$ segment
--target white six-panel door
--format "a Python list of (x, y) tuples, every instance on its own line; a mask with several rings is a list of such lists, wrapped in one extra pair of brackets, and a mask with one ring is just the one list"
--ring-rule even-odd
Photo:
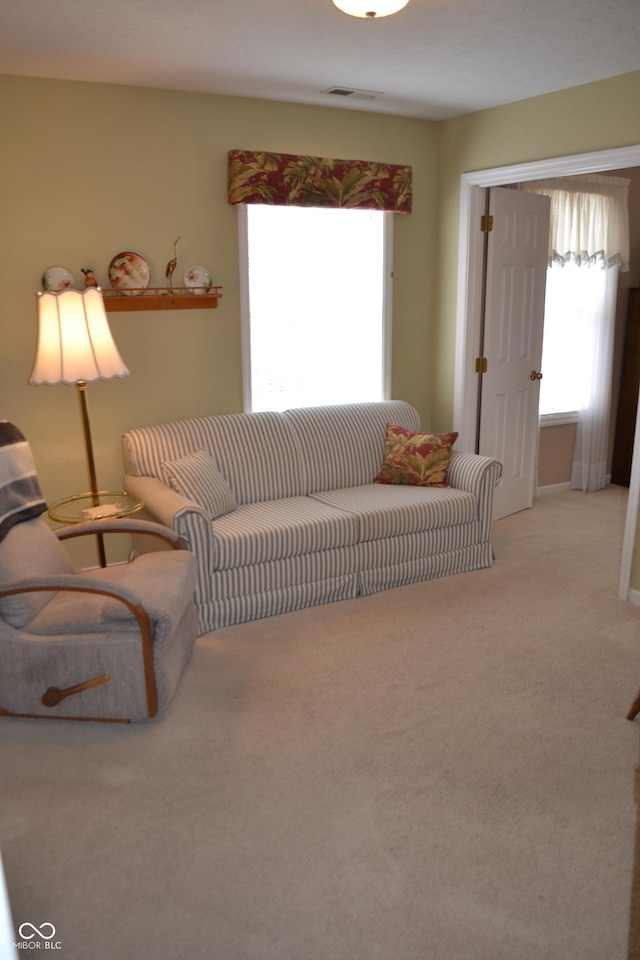
[(495, 492), (494, 520), (532, 506), (537, 458), (539, 379), (542, 347), (545, 283), (548, 254), (549, 198), (532, 193), (502, 188), (490, 188), (489, 212), (493, 220), (488, 240), (483, 355), (487, 370), (482, 376), (479, 424), (479, 453), (497, 458), (503, 465), (503, 478)]

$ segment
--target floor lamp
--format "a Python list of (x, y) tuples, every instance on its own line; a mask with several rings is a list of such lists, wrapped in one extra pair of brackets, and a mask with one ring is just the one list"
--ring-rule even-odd
[[(50, 291), (38, 294), (38, 334), (35, 361), (28, 383), (35, 385), (54, 385), (59, 384), (76, 385), (80, 403), (86, 456), (91, 493), (96, 507), (99, 503), (94, 457), (86, 397), (86, 386), (89, 382), (124, 377), (129, 374), (115, 345), (108, 322), (100, 288), (91, 287), (81, 290)], [(101, 567), (106, 565), (103, 538), (98, 535), (98, 551)]]

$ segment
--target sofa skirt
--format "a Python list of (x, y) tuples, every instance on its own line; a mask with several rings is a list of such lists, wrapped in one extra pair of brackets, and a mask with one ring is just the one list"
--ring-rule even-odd
[[(370, 595), (383, 590), (416, 582), (488, 567), (494, 563), (491, 543), (473, 543), (432, 554), (408, 557), (421, 546), (422, 534), (362, 544), (343, 550), (330, 551), (331, 557), (318, 554), (303, 558), (294, 558), (237, 570), (220, 572), (214, 579), (214, 596), (216, 585), (222, 588), (222, 595), (199, 606), (201, 632), (330, 602)], [(317, 569), (325, 565), (333, 569), (334, 576), (299, 581), (295, 578), (308, 567)], [(265, 581), (271, 581), (271, 587), (264, 588)], [(340, 566), (347, 568), (338, 573)]]
[(304, 608), (345, 599), (358, 597), (359, 586), (357, 574), (353, 573), (323, 581), (315, 581), (282, 587), (263, 592), (211, 601), (199, 607), (201, 633), (222, 627), (280, 614)]
[(251, 595), (266, 595), (313, 582), (326, 583), (339, 582), (357, 573), (359, 569), (359, 556), (356, 544), (315, 552), (283, 557), (264, 562), (217, 570), (211, 576), (210, 595), (219, 601)]
[(489, 567), (493, 565), (493, 551), (490, 543), (478, 544), (444, 553), (422, 557), (416, 560), (363, 569), (359, 575), (359, 594), (365, 596), (384, 590), (417, 582)]

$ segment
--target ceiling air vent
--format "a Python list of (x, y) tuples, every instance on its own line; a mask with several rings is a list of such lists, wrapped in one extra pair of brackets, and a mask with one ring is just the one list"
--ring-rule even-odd
[(347, 88), (339, 86), (334, 86), (322, 92), (324, 93), (341, 97), (348, 97), (355, 100), (364, 100), (371, 101), (383, 95), (381, 92), (377, 91), (362, 90), (353, 88)]

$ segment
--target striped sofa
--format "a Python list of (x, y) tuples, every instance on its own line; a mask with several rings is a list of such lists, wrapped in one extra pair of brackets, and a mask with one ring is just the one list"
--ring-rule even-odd
[[(493, 490), (501, 475), (501, 465), (493, 459), (453, 451), (446, 488), (393, 485), (374, 483), (384, 457), (387, 423), (391, 422), (415, 431), (420, 429), (418, 413), (407, 402), (390, 401), (270, 412), (205, 417), (128, 430), (122, 439), (126, 490), (144, 501), (147, 516), (174, 529), (187, 543), (198, 560), (197, 606), (201, 632), (232, 624), (326, 602), (366, 595), (394, 586), (489, 566), (494, 562), (491, 539)], [(185, 491), (173, 482), (174, 465), (212, 464), (212, 477), (207, 477), (195, 495), (189, 482)]]

